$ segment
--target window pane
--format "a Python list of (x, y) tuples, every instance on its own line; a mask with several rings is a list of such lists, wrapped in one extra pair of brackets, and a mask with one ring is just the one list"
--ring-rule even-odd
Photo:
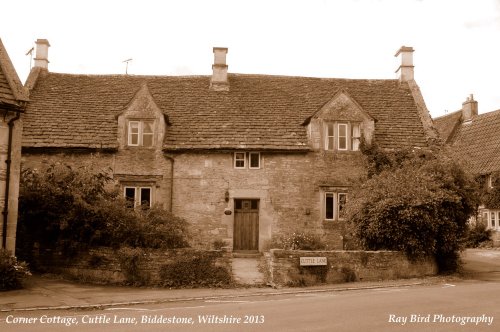
[(347, 150), (347, 124), (338, 124), (338, 132), (339, 130), (338, 137), (338, 149), (341, 150)]
[(352, 150), (355, 151), (359, 150), (360, 138), (360, 125), (358, 124), (353, 124), (352, 127)]
[(140, 191), (140, 205), (143, 207), (150, 207), (151, 205), (151, 188), (141, 188)]
[(334, 219), (334, 194), (332, 193), (326, 193), (325, 196), (325, 219), (332, 220)]
[(242, 201), (240, 200), (235, 200), (235, 209), (242, 209)]
[(124, 193), (127, 204), (126, 203), (127, 207), (134, 207), (135, 197), (135, 188), (131, 187), (126, 187)]
[(147, 121), (143, 122), (143, 133), (146, 134), (152, 134), (153, 132), (153, 122), (148, 121), (146, 122)]
[(151, 134), (143, 134), (143, 146), (148, 147), (154, 146), (153, 145), (153, 135)]
[(252, 200), (251, 203), (251, 209), (258, 209), (258, 202), (260, 201), (256, 200)]
[(334, 124), (332, 123), (328, 123), (330, 124), (327, 124), (327, 143), (326, 149), (329, 150), (333, 150), (334, 148)]
[(139, 143), (138, 139), (139, 137), (139, 122), (135, 121), (131, 121), (130, 120), (128, 130), (129, 128), (128, 135), (128, 144), (131, 145), (138, 145)]
[(327, 150), (333, 150), (334, 148), (334, 137), (328, 137), (328, 143)]
[(249, 154), (250, 158), (250, 168), (260, 168), (260, 153), (251, 153)]
[(346, 137), (339, 137), (339, 150), (347, 150), (347, 141)]
[(338, 200), (339, 200), (338, 204), (339, 210), (339, 218), (343, 218), (345, 214), (345, 210), (344, 208), (346, 203), (347, 195), (348, 194), (343, 193), (339, 193), (338, 196)]

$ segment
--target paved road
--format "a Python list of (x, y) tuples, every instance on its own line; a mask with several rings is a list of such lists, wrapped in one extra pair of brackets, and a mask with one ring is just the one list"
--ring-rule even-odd
[[(328, 292), (304, 294), (291, 294), (275, 296), (260, 296), (230, 300), (205, 300), (153, 305), (145, 305), (94, 311), (53, 311), (0, 313), (0, 330), (11, 331), (153, 331), (351, 331), (500, 331), (500, 303), (498, 299), (500, 292), (500, 282), (461, 281), (456, 284), (448, 284), (337, 292)], [(468, 322), (461, 325), (461, 319), (475, 320), (479, 316), (482, 322)]]
[(472, 278), (477, 280), (492, 281), (500, 281), (500, 250), (472, 249), (468, 249), (463, 253), (462, 257), (465, 272)]

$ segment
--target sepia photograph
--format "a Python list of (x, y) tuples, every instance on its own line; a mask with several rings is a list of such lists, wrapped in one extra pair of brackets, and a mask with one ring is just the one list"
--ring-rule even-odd
[(500, 314), (500, 0), (89, 0), (85, 1), (19, 0), (0, 3), (0, 270), (0, 331), (18, 332), (155, 331), (374, 331), (500, 331)]

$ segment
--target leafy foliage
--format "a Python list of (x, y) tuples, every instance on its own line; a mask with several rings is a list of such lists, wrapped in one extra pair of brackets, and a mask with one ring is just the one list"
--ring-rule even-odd
[(388, 153), (379, 149), (371, 149), (368, 160), (372, 164), (370, 178), (362, 184), (351, 195), (346, 207), (350, 230), (364, 248), (372, 250), (386, 249), (404, 251), (411, 260), (430, 256), (435, 256), (441, 271), (456, 269), (461, 240), (467, 230), (467, 219), (476, 212), (478, 202), (477, 187), (472, 178), (466, 174), (460, 166), (443, 151), (437, 153), (431, 150), (419, 150), (415, 151), (403, 150)]
[(141, 248), (137, 248), (123, 247), (118, 252), (117, 256), (120, 263), (120, 267), (124, 274), (126, 278), (127, 283), (135, 286), (139, 286), (147, 284), (149, 278), (146, 274), (140, 267), (142, 261), (145, 254)]
[(112, 185), (110, 176), (105, 172), (94, 173), (92, 165), (76, 168), (61, 164), (53, 164), (41, 170), (26, 169), (22, 171), (19, 201), (18, 244), (18, 254), (29, 261), (35, 243), (42, 249), (58, 249), (67, 257), (71, 257), (92, 247), (101, 246), (110, 246), (116, 248), (123, 246), (158, 248), (176, 248), (188, 246), (187, 238), (188, 234), (187, 222), (158, 207), (147, 210), (135, 210), (127, 207), (125, 201), (114, 191), (109, 189)]
[(492, 230), (486, 229), (486, 225), (481, 222), (477, 222), (472, 225), (468, 225), (468, 227), (465, 238), (465, 246), (469, 248), (474, 248), (479, 247), (482, 243), (487, 242), (491, 240)]
[(0, 249), (0, 291), (10, 290), (22, 288), (23, 282), (27, 277), (31, 275), (28, 268), (27, 264), (24, 262), (19, 262), (16, 257), (12, 256), (10, 252), (4, 249)]
[(180, 257), (172, 263), (164, 265), (160, 268), (160, 276), (163, 286), (168, 287), (220, 287), (230, 285), (232, 281), (231, 273), (225, 268), (215, 264), (217, 257), (222, 254), (219, 252), (193, 252), (192, 256), (188, 258), (184, 257)]
[(290, 250), (326, 250), (327, 246), (321, 239), (319, 235), (303, 232), (297, 232), (299, 231), (286, 235), (273, 236), (272, 240), (268, 247), (272, 248)]

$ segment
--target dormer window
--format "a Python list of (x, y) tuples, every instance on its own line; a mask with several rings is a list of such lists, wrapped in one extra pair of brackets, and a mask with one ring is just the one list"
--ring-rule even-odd
[(134, 146), (151, 147), (153, 146), (154, 130), (154, 121), (138, 120), (128, 121), (128, 146)]
[(358, 151), (359, 149), (360, 139), (361, 135), (360, 130), (360, 123), (352, 122), (326, 122), (325, 125), (325, 150), (334, 151), (334, 150), (341, 151)]

